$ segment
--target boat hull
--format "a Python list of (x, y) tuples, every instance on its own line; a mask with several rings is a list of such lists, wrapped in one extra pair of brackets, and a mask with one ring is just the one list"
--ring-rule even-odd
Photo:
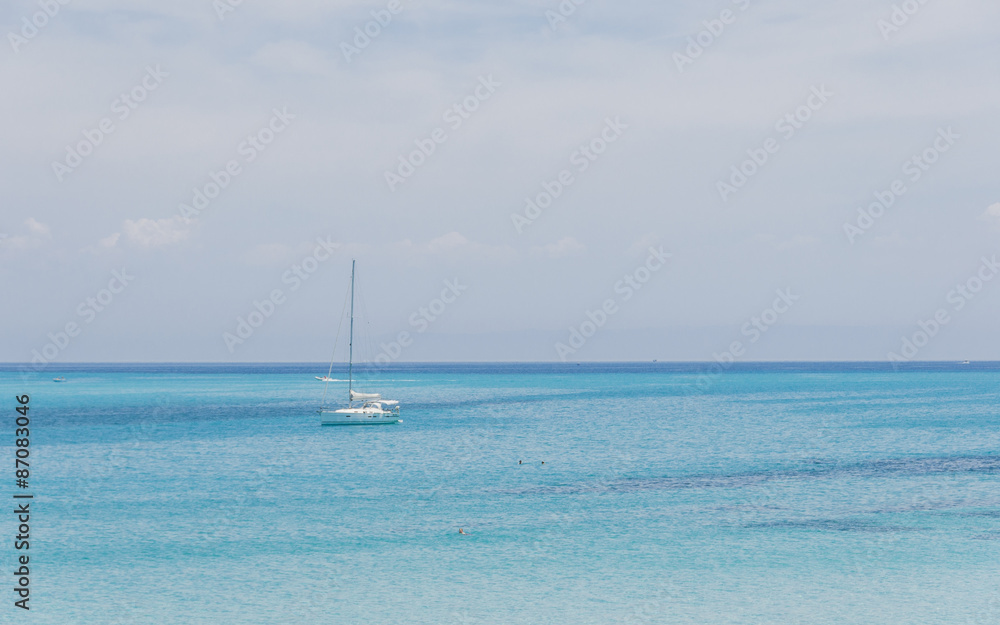
[(346, 414), (339, 412), (324, 412), (321, 413), (321, 425), (326, 426), (358, 426), (385, 425), (401, 423), (402, 421), (398, 414), (389, 413), (377, 414), (362, 414), (358, 413)]

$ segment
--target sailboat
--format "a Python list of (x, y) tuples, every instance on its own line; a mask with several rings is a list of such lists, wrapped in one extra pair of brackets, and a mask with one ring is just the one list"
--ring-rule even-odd
[[(352, 260), (351, 288), (350, 293), (350, 325), (348, 375), (348, 399), (346, 407), (337, 409), (320, 408), (321, 425), (373, 425), (401, 423), (399, 402), (395, 400), (384, 400), (379, 393), (366, 393), (358, 392), (353, 389), (353, 350), (355, 283), (355, 267), (356, 261)], [(328, 375), (318, 379), (328, 384), (334, 381), (331, 377), (333, 365), (332, 359)], [(324, 405), (326, 395), (324, 390)]]

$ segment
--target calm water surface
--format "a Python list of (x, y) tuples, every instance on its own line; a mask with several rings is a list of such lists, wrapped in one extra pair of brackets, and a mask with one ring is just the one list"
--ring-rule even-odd
[[(402, 401), (404, 424), (369, 428), (321, 428), (316, 413), (325, 365), (72, 365), (26, 378), (11, 365), (0, 369), (0, 385), (11, 415), (16, 394), (31, 393), (33, 490), (31, 623), (327, 623), (421, 624), (789, 623), (1000, 624), (1000, 364), (923, 364), (898, 372), (876, 364), (740, 365), (722, 375), (699, 375), (703, 366), (670, 364), (570, 365), (402, 365), (369, 375), (361, 387)], [(4, 423), (3, 456), (12, 458), (12, 418)], [(12, 615), (14, 594), (8, 589), (2, 614)], [(3, 550), (4, 570), (14, 565), (11, 546)], [(345, 384), (333, 383), (331, 394), (346, 395)], [(12, 536), (13, 519), (4, 519), (4, 536)]]

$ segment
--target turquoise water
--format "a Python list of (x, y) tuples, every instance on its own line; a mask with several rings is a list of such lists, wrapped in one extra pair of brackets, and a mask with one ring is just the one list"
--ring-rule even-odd
[[(13, 415), (13, 396), (30, 392), (32, 424), (32, 587), (30, 623), (638, 624), (643, 623), (1000, 623), (1000, 364), (912, 366), (899, 373), (880, 365), (741, 365), (722, 375), (699, 375), (700, 365), (583, 365), (400, 365), (377, 374), (363, 387), (402, 401), (403, 425), (362, 428), (320, 428), (316, 413), (325, 366), (69, 366), (27, 379), (10, 366), (0, 370), (0, 387)], [(4, 571), (13, 567), (13, 518), (3, 518)], [(3, 422), (3, 457), (12, 457), (13, 419)], [(6, 589), (0, 614), (15, 615), (13, 593)], [(3, 475), (5, 498), (15, 490)]]

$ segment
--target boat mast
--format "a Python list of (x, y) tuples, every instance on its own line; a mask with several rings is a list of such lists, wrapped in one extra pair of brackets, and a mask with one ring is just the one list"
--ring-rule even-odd
[(351, 404), (352, 398), (352, 377), (353, 355), (353, 333), (354, 311), (354, 301), (355, 267), (356, 260), (352, 260), (351, 294), (350, 327), (349, 352), (349, 405)]

